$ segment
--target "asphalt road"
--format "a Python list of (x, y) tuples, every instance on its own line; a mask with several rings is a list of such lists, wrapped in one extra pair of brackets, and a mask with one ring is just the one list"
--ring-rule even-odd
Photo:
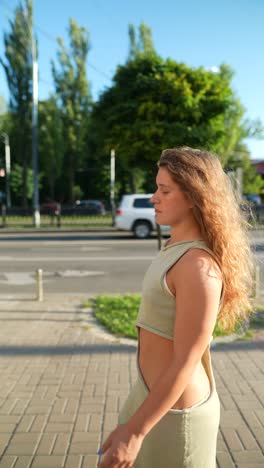
[[(112, 231), (106, 232), (56, 232), (0, 233), (0, 300), (6, 300), (24, 298), (33, 298), (36, 294), (36, 286), (35, 273), (37, 269), (43, 269), (44, 294), (70, 296), (75, 295), (90, 296), (101, 293), (140, 292), (144, 272), (158, 249), (157, 239), (153, 238), (148, 240), (136, 240), (126, 233), (122, 234)], [(264, 262), (264, 233), (259, 233), (251, 238), (258, 261)]]

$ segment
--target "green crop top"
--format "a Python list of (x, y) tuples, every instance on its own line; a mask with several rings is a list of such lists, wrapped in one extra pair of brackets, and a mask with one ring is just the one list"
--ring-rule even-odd
[(214, 257), (213, 252), (208, 248), (203, 240), (197, 240), (193, 241), (182, 241), (163, 247), (158, 254), (153, 260), (146, 272), (143, 282), (142, 297), (137, 319), (135, 323), (136, 327), (141, 327), (154, 333), (169, 339), (173, 339), (175, 312), (175, 297), (166, 288), (165, 278), (168, 271), (189, 249), (198, 248), (207, 251), (210, 255)]

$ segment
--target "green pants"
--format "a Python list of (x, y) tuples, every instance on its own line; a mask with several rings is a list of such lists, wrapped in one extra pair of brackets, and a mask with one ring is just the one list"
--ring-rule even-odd
[[(180, 410), (176, 409), (172, 409), (154, 426), (150, 432), (145, 438), (138, 456), (134, 465), (135, 468), (216, 468), (216, 447), (220, 418), (220, 404), (217, 392), (215, 388), (215, 383), (211, 363), (210, 350), (209, 345), (202, 360), (205, 369), (209, 378), (211, 390), (210, 395), (206, 401), (192, 407)], [(145, 383), (138, 365), (138, 375), (130, 393), (121, 410), (119, 417), (119, 423), (122, 424), (127, 422), (148, 395), (149, 391)]]

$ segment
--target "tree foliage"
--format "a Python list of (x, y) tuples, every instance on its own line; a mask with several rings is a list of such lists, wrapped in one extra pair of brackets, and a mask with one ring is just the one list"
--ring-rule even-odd
[[(19, 205), (21, 202), (21, 198), (23, 183), (23, 170), (22, 166), (17, 163), (15, 163), (12, 167), (11, 175), (10, 180), (10, 184), (13, 196), (12, 197), (14, 203)], [(27, 172), (26, 187), (26, 196), (28, 200), (31, 200), (33, 195), (33, 171), (30, 167)]]
[(31, 159), (31, 113), (32, 91), (32, 58), (31, 54), (32, 32), (32, 0), (24, 0), (24, 3), (19, 4), (14, 13), (14, 19), (9, 21), (9, 32), (4, 33), (5, 59), (0, 58), (0, 62), (4, 69), (9, 89), (9, 108), (12, 116), (13, 126), (13, 132), (11, 135), (11, 144), (14, 150), (13, 155), (18, 163), (23, 166), (22, 200), (25, 207), (27, 203), (27, 173), (29, 162)]
[(58, 66), (52, 61), (52, 71), (59, 105), (61, 112), (63, 123), (64, 151), (65, 185), (65, 198), (72, 202), (74, 198), (75, 172), (81, 166), (84, 152), (86, 123), (89, 113), (91, 99), (89, 89), (86, 73), (86, 60), (89, 49), (89, 36), (88, 32), (84, 27), (80, 27), (73, 19), (70, 19), (69, 30), (70, 47), (66, 48), (65, 44), (61, 38), (58, 39), (59, 49), (57, 55)]
[(256, 168), (251, 164), (250, 158), (250, 154), (245, 144), (239, 142), (236, 146), (235, 150), (231, 156), (228, 161), (228, 170), (234, 171), (238, 168), (242, 168), (243, 172), (243, 193), (248, 194), (257, 194), (264, 193), (264, 180), (261, 176), (257, 174)]
[(39, 154), (40, 170), (43, 174), (43, 186), (41, 195), (43, 199), (60, 199), (60, 192), (62, 191), (63, 183), (63, 157), (64, 151), (63, 128), (61, 109), (58, 107), (56, 98), (52, 95), (50, 98), (39, 103)]
[(137, 40), (135, 26), (131, 23), (128, 30), (129, 36), (129, 59), (134, 59), (139, 56), (150, 56), (156, 53), (152, 37), (152, 32), (150, 28), (143, 22), (141, 22), (138, 29), (138, 38)]
[[(235, 97), (231, 87), (231, 73), (226, 66), (222, 66), (219, 73), (215, 74), (202, 68), (195, 69), (169, 59), (165, 60), (154, 54), (150, 56), (140, 55), (130, 60), (123, 66), (119, 66), (113, 80), (113, 86), (103, 93), (94, 107), (92, 117), (94, 133), (97, 137), (98, 145), (103, 146), (105, 154), (109, 153), (111, 146), (116, 149), (118, 163), (126, 173), (131, 175), (132, 169), (137, 168), (144, 169), (147, 175), (154, 166), (163, 148), (185, 145), (207, 149), (217, 152), (223, 159), (228, 144), (230, 153), (236, 142), (235, 130), (241, 118), (241, 111), (239, 103)], [(227, 137), (227, 128), (233, 125), (233, 142)], [(147, 182), (145, 188), (150, 188)]]

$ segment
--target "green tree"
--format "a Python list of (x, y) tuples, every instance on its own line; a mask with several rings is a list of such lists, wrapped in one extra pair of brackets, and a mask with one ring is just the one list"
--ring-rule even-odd
[(251, 164), (250, 158), (250, 154), (245, 144), (238, 142), (236, 146), (235, 150), (228, 160), (228, 170), (234, 171), (238, 168), (242, 168), (243, 172), (243, 193), (248, 194), (259, 194), (263, 193), (264, 187), (264, 181), (261, 176), (257, 174), (256, 168)]
[(39, 103), (39, 162), (40, 170), (43, 174), (43, 187), (41, 195), (44, 198), (55, 199), (60, 198), (60, 191), (62, 190), (63, 178), (63, 153), (64, 149), (63, 136), (63, 125), (61, 111), (58, 106), (56, 98), (52, 95), (50, 98)]
[(85, 136), (87, 121), (89, 114), (91, 100), (86, 73), (86, 60), (89, 49), (89, 36), (88, 32), (84, 27), (80, 27), (73, 19), (70, 19), (69, 29), (70, 49), (66, 48), (62, 39), (58, 38), (59, 50), (57, 54), (58, 66), (52, 61), (52, 72), (54, 80), (63, 122), (64, 151), (65, 183), (65, 194), (67, 201), (74, 202), (74, 197), (75, 173), (81, 167), (84, 159), (85, 149)]
[(143, 54), (135, 57), (122, 66), (118, 67), (113, 79), (113, 86), (102, 93), (98, 101), (94, 106), (92, 117), (92, 133), (100, 152), (100, 158), (102, 163), (106, 161), (102, 155), (108, 155), (112, 147), (116, 148), (118, 170), (123, 173), (124, 187), (129, 180), (130, 189), (134, 190), (136, 182), (133, 172), (134, 168), (139, 168), (145, 171), (146, 177), (145, 190), (154, 189), (148, 181), (153, 179), (151, 174), (162, 149), (180, 145), (186, 145), (208, 149), (223, 155), (227, 145), (226, 140), (226, 123), (232, 121), (232, 110), (237, 115), (236, 104), (230, 81), (231, 79), (226, 70), (218, 74), (214, 74), (201, 68), (195, 69), (169, 59), (164, 60), (156, 55), (147, 56)]
[(14, 19), (9, 21), (10, 32), (4, 33), (5, 59), (0, 58), (0, 62), (4, 68), (9, 89), (10, 96), (9, 107), (11, 113), (13, 125), (10, 141), (13, 156), (18, 163), (23, 166), (22, 185), (22, 202), (25, 207), (27, 204), (27, 174), (29, 163), (31, 160), (31, 113), (32, 91), (32, 58), (31, 54), (32, 32), (32, 4), (31, 0), (25, 0), (19, 4), (14, 13)]
[[(22, 166), (16, 163), (12, 166), (12, 170), (10, 176), (10, 184), (12, 192), (12, 196), (14, 199), (15, 203), (20, 204), (21, 202), (21, 198), (23, 183), (24, 183), (23, 178), (23, 170)], [(26, 196), (28, 200), (32, 200), (33, 190), (33, 171), (30, 167), (27, 172), (26, 187)]]
[(129, 30), (128, 28), (129, 36), (129, 59), (133, 59), (141, 55), (150, 56), (156, 53), (155, 48), (153, 42), (151, 29), (142, 21), (138, 29), (138, 40), (136, 37), (136, 32), (135, 28), (133, 24), (129, 24)]
[(6, 105), (5, 100), (3, 96), (0, 96), (0, 119), (2, 115), (6, 113)]

